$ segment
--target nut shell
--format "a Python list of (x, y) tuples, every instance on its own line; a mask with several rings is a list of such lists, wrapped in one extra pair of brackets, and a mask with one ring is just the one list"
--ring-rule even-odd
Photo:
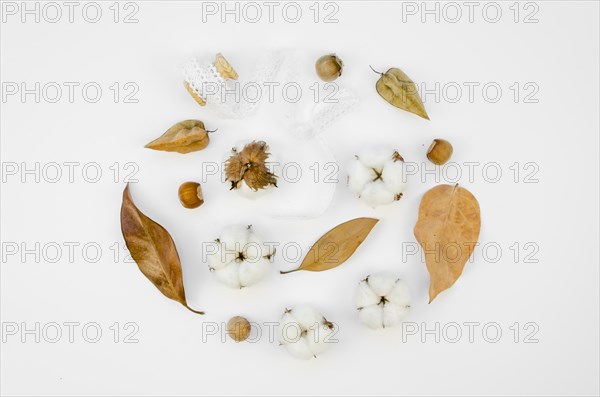
[(427, 158), (433, 163), (437, 165), (442, 165), (449, 161), (453, 153), (453, 148), (451, 144), (447, 141), (443, 139), (434, 139), (427, 152)]
[(334, 54), (329, 54), (321, 57), (317, 60), (315, 66), (316, 72), (320, 79), (326, 82), (330, 82), (336, 80), (342, 74), (343, 64), (342, 60)]
[(251, 330), (251, 326), (247, 319), (239, 316), (235, 316), (228, 321), (227, 326), (227, 332), (230, 337), (237, 342), (241, 342), (247, 339), (250, 334)]
[(179, 199), (182, 205), (186, 208), (192, 209), (200, 206), (204, 203), (202, 191), (200, 183), (194, 182), (184, 182), (179, 188), (178, 193)]

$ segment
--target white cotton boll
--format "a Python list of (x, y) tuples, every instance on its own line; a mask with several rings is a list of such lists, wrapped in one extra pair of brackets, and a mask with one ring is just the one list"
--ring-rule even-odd
[(249, 286), (256, 283), (264, 278), (268, 272), (270, 268), (270, 262), (266, 259), (260, 258), (254, 261), (242, 261), (239, 266), (239, 281), (242, 287)]
[(313, 354), (313, 355), (317, 356), (323, 352), (329, 347), (330, 341), (330, 336), (334, 330), (325, 323), (321, 323), (318, 327), (314, 327), (308, 330), (305, 337), (307, 338), (309, 348)]
[(304, 330), (307, 330), (312, 327), (316, 324), (320, 324), (323, 320), (323, 316), (317, 311), (311, 307), (303, 305), (304, 306), (298, 306), (292, 309), (291, 313)]
[(374, 181), (376, 182), (371, 182), (366, 185), (360, 194), (360, 198), (369, 205), (373, 207), (388, 204), (394, 201), (394, 194), (389, 191), (381, 181)]
[(386, 187), (392, 194), (396, 195), (403, 192), (405, 188), (406, 183), (404, 174), (403, 163), (402, 161), (387, 160), (383, 169), (382, 175), (382, 179)]
[(359, 313), (359, 320), (370, 328), (375, 329), (382, 328), (383, 324), (383, 311), (380, 305), (372, 305), (370, 306), (364, 307), (358, 311)]
[(386, 327), (391, 327), (395, 326), (399, 324), (406, 318), (409, 313), (410, 309), (403, 306), (401, 306), (388, 302), (383, 307), (383, 325)]
[(387, 296), (395, 285), (398, 278), (393, 274), (389, 272), (379, 272), (369, 276), (367, 281), (374, 293), (381, 297)]
[(297, 358), (307, 360), (314, 357), (314, 355), (311, 350), (309, 346), (308, 341), (304, 336), (297, 341), (293, 343), (289, 343), (285, 345), (286, 348), (290, 354)]
[(358, 195), (360, 195), (366, 184), (373, 181), (377, 176), (373, 169), (364, 165), (357, 159), (352, 162), (348, 174), (348, 185), (351, 191)]
[(225, 251), (236, 252), (241, 252), (247, 243), (249, 234), (249, 229), (247, 225), (232, 225), (228, 226), (222, 231), (219, 241), (224, 244)]
[(275, 254), (275, 246), (272, 244), (265, 244), (263, 239), (251, 228), (250, 231), (245, 249), (244, 254), (248, 261), (253, 261), (259, 258), (268, 258)]
[(209, 269), (218, 270), (224, 267), (234, 259), (234, 255), (227, 255), (222, 249), (222, 243), (218, 243), (218, 251), (207, 255), (208, 265)]
[(300, 326), (296, 320), (291, 314), (286, 312), (283, 316), (279, 323), (278, 330), (279, 342), (283, 345), (290, 343), (294, 343), (299, 340), (302, 336), (302, 330)]
[(402, 280), (397, 280), (397, 281), (392, 289), (386, 296), (386, 297), (390, 302), (402, 307), (406, 306), (410, 306), (411, 302), (411, 297), (410, 290), (407, 284)]
[(387, 148), (372, 148), (361, 151), (358, 156), (361, 163), (368, 167), (376, 169), (379, 171), (383, 168), (386, 161), (392, 157), (394, 151)]
[(222, 268), (213, 272), (218, 280), (231, 288), (235, 288), (237, 289), (241, 288), (239, 277), (239, 262), (233, 261), (228, 264)]
[(355, 294), (354, 300), (357, 308), (360, 308), (372, 305), (375, 305), (379, 303), (381, 298), (376, 294), (373, 291), (366, 281), (364, 280), (360, 282)]

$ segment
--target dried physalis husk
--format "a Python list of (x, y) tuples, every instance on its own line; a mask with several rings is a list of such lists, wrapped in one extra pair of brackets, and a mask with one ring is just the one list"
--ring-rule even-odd
[(467, 261), (473, 252), (478, 240), (481, 226), (480, 209), (478, 201), (468, 190), (457, 185), (452, 186), (443, 184), (435, 187), (426, 192), (420, 203), (417, 223), (414, 228), (414, 235), (421, 246), (425, 255), (426, 266), (430, 275), (430, 284), (429, 291), (430, 303), (441, 292), (451, 287), (460, 276)]
[(277, 176), (271, 172), (267, 166), (267, 160), (270, 154), (268, 152), (269, 146), (263, 141), (253, 141), (245, 146), (241, 151), (233, 149), (233, 153), (230, 158), (226, 161), (225, 166), (226, 178), (231, 184), (231, 189), (235, 189), (240, 188), (243, 182), (251, 189), (255, 191), (271, 186), (277, 187)]
[(376, 82), (376, 88), (381, 97), (394, 106), (417, 115), (425, 119), (430, 120), (416, 87), (415, 83), (401, 70), (397, 68), (391, 68), (385, 73), (375, 72), (381, 75), (380, 79)]
[(213, 64), (214, 64), (217, 70), (223, 78), (227, 79), (238, 80), (238, 74), (221, 53), (218, 53), (215, 60)]
[(163, 135), (144, 146), (150, 149), (181, 153), (183, 154), (201, 150), (207, 147), (209, 143), (209, 136), (202, 121), (196, 120), (186, 120), (176, 124), (167, 130)]

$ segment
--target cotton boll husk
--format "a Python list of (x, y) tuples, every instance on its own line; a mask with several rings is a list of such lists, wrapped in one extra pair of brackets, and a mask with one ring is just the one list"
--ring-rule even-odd
[(392, 327), (397, 325), (401, 323), (404, 318), (408, 315), (409, 309), (402, 306), (399, 306), (393, 303), (387, 302), (383, 307), (383, 323), (385, 327)]
[(355, 293), (354, 301), (358, 309), (359, 308), (378, 304), (380, 300), (380, 297), (374, 293), (372, 289), (366, 281), (361, 281)]
[(374, 292), (381, 297), (389, 294), (392, 289), (396, 284), (397, 277), (393, 273), (387, 272), (378, 272), (380, 273), (371, 274), (367, 281), (369, 285)]
[(403, 167), (403, 162), (399, 161), (387, 160), (383, 169), (382, 178), (387, 189), (395, 195), (396, 194), (403, 192), (406, 184), (405, 179)]
[(323, 322), (323, 316), (313, 308), (308, 306), (297, 306), (292, 309), (291, 313), (300, 325), (303, 330), (307, 330), (312, 327)]
[(248, 242), (244, 254), (248, 261), (252, 261), (255, 259), (267, 257), (271, 256), (275, 253), (275, 249), (274, 245), (270, 244), (268, 245), (264, 244), (264, 241), (259, 234), (252, 230), (251, 230), (248, 238)]
[(296, 319), (289, 313), (285, 313), (279, 323), (278, 329), (279, 341), (283, 346), (289, 343), (293, 343), (297, 341), (301, 338), (302, 334), (302, 330)]
[(330, 342), (329, 337), (333, 331), (327, 325), (323, 323), (316, 327), (309, 329), (305, 337), (307, 339), (308, 345), (310, 350), (315, 356), (320, 354), (326, 350), (329, 346)]
[(232, 261), (224, 267), (218, 270), (215, 270), (214, 273), (218, 280), (228, 286), (232, 288), (240, 288), (241, 286), (239, 278), (239, 263), (235, 261)]
[(297, 341), (293, 343), (284, 344), (289, 353), (293, 355), (294, 357), (306, 360), (315, 357), (311, 350), (309, 346), (308, 341), (304, 336)]
[(402, 307), (411, 305), (411, 297), (410, 290), (407, 284), (402, 280), (397, 280), (397, 281), (391, 290), (386, 297), (390, 302)]
[(390, 192), (380, 180), (368, 183), (364, 188), (360, 194), (360, 198), (368, 204), (374, 207), (380, 205), (388, 204), (394, 201), (394, 194)]
[(260, 258), (255, 260), (246, 260), (240, 263), (239, 268), (239, 283), (243, 286), (249, 286), (263, 279), (268, 272), (270, 267), (270, 262), (264, 258)]
[(359, 320), (370, 328), (375, 329), (382, 328), (383, 322), (383, 311), (380, 305), (373, 305), (362, 308), (364, 309), (359, 310)]
[(217, 252), (208, 255), (207, 260), (209, 268), (216, 270), (221, 269), (234, 260), (234, 255), (227, 255), (222, 249), (224, 245), (220, 243), (216, 243), (218, 244), (218, 248)]
[(361, 151), (358, 155), (359, 159), (365, 166), (376, 169), (380, 171), (384, 166), (387, 160), (391, 159), (394, 152), (388, 148), (371, 148)]
[[(223, 230), (219, 239), (222, 244), (224, 244), (224, 249), (229, 253), (237, 252), (241, 252), (244, 247), (248, 242), (249, 230), (247, 226), (243, 225), (230, 225)], [(229, 255), (226, 257), (229, 258)]]
[(376, 175), (372, 168), (364, 166), (359, 160), (355, 160), (350, 164), (350, 168), (348, 174), (348, 185), (351, 191), (356, 194), (360, 194), (366, 184), (372, 182), (376, 177)]

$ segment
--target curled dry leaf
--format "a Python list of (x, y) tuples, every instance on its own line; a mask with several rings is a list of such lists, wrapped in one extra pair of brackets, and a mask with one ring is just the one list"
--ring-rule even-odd
[(157, 150), (182, 153), (183, 154), (201, 150), (207, 147), (209, 143), (209, 136), (202, 121), (196, 120), (186, 120), (176, 124), (167, 130), (163, 135), (146, 145), (144, 147)]
[(226, 179), (231, 183), (231, 189), (236, 189), (240, 187), (242, 180), (253, 190), (263, 189), (271, 185), (277, 187), (277, 177), (271, 172), (267, 166), (267, 160), (270, 154), (268, 145), (262, 141), (253, 141), (245, 146), (240, 152), (235, 148), (230, 158), (226, 161), (225, 168)]
[(430, 276), (430, 285), (429, 292), (430, 302), (441, 292), (451, 287), (460, 276), (467, 261), (473, 251), (478, 240), (481, 224), (479, 204), (475, 197), (467, 190), (457, 185), (439, 185), (426, 192), (420, 204), (418, 219), (414, 229), (414, 233), (425, 254), (426, 265)]
[(366, 238), (379, 219), (372, 218), (357, 218), (341, 224), (332, 229), (322, 236), (311, 248), (298, 269), (287, 271), (280, 271), (282, 275), (300, 270), (304, 270), (317, 272), (332, 269), (342, 264), (355, 252), (358, 247)]
[(172, 238), (166, 229), (146, 216), (133, 204), (128, 184), (123, 193), (123, 200), (121, 210), (121, 227), (123, 236), (130, 254), (137, 264), (140, 270), (165, 296), (178, 302), (194, 313), (205, 314), (189, 307), (186, 301), (180, 261), (176, 247)]
[(430, 120), (416, 87), (415, 83), (401, 70), (397, 68), (391, 68), (385, 73), (375, 72), (381, 75), (380, 79), (376, 82), (376, 89), (380, 96), (394, 106), (417, 115), (425, 119)]

